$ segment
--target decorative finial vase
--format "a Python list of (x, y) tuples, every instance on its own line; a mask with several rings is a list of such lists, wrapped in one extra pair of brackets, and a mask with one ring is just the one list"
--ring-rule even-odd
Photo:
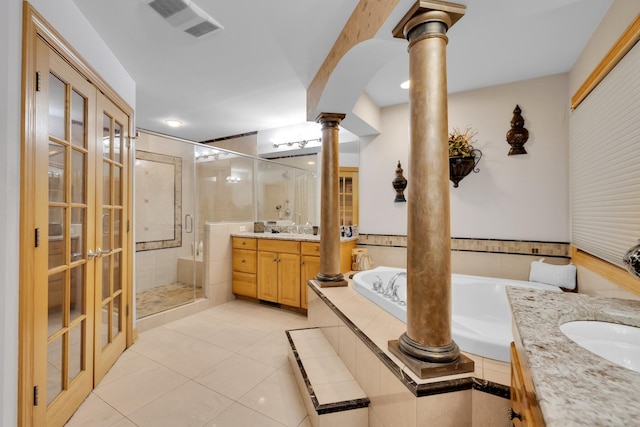
[(627, 251), (623, 258), (623, 262), (627, 270), (634, 276), (640, 280), (640, 239), (638, 243)]
[(395, 172), (396, 176), (392, 183), (393, 187), (396, 192), (396, 196), (393, 202), (406, 202), (406, 200), (403, 193), (407, 185), (407, 181), (403, 174), (403, 170), (400, 161), (398, 161), (397, 168)]
[(508, 155), (527, 154), (524, 145), (527, 141), (529, 136), (529, 132), (524, 126), (524, 119), (521, 115), (521, 109), (517, 104), (513, 112), (513, 117), (511, 121), (511, 129), (507, 132), (506, 137), (507, 142), (509, 143), (511, 147)]

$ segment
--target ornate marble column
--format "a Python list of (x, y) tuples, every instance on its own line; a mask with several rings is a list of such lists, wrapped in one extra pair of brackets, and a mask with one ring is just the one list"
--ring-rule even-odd
[(320, 271), (315, 278), (321, 287), (346, 286), (347, 282), (340, 272), (340, 235), (339, 212), (339, 147), (338, 126), (345, 116), (344, 114), (330, 113), (321, 113), (315, 120), (322, 125), (322, 146), (321, 157), (322, 161), (321, 184), (320, 247)]
[(451, 337), (451, 284), (448, 131), (446, 60), (447, 31), (465, 12), (465, 7), (441, 2), (429, 2), (419, 1), (407, 14), (394, 30), (394, 37), (404, 36), (409, 42), (410, 82), (410, 175), (407, 179), (411, 185), (408, 196), (407, 261), (407, 331), (396, 341), (389, 341), (389, 350), (405, 361), (415, 372), (424, 377), (435, 376), (424, 370), (434, 364), (450, 364), (445, 375), (460, 371), (460, 363), (465, 364), (469, 359), (462, 358), (459, 349)]

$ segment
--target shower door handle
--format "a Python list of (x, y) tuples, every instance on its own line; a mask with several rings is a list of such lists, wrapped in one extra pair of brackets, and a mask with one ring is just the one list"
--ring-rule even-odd
[(185, 214), (185, 232), (188, 233), (192, 233), (193, 231), (193, 218), (191, 214), (187, 214), (186, 216)]

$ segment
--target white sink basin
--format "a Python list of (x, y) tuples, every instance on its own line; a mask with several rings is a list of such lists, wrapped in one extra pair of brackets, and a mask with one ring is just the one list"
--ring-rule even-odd
[(599, 356), (633, 371), (640, 372), (640, 328), (626, 325), (599, 321), (572, 321), (560, 325), (560, 329), (566, 336), (579, 345), (584, 348)]

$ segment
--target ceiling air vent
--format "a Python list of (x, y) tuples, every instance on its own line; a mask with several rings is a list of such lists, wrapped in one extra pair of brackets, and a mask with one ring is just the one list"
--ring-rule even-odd
[(189, 0), (142, 0), (146, 3), (174, 27), (195, 37), (201, 37), (217, 30), (223, 29), (223, 26), (192, 2)]

